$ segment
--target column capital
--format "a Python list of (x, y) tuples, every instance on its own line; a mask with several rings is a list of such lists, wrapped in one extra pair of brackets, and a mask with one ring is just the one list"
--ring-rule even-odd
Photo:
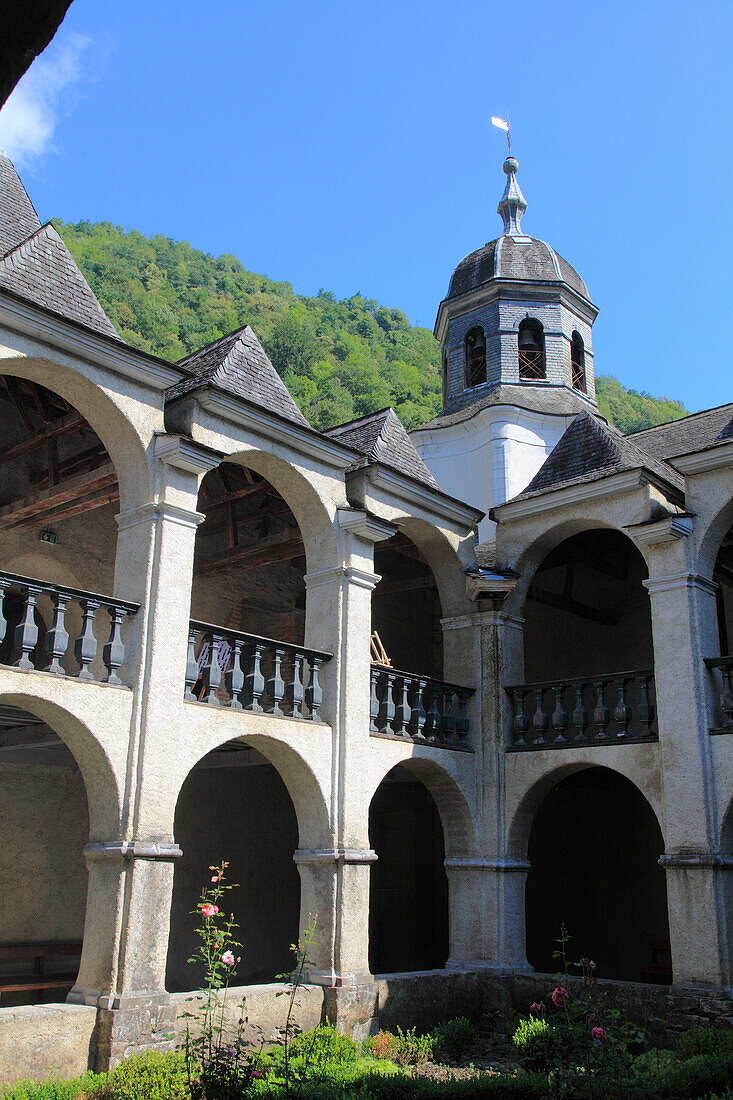
[(714, 597), (719, 589), (718, 584), (700, 574), (690, 573), (678, 573), (664, 576), (654, 576), (642, 581), (645, 588), (653, 595), (660, 592), (674, 591), (688, 589), (696, 589)]
[(381, 579), (381, 575), (352, 566), (339, 565), (332, 568), (305, 574), (304, 579), (306, 590), (338, 582), (345, 581), (358, 587), (373, 590)]
[(447, 870), (453, 869), (488, 870), (501, 873), (510, 872), (528, 872), (531, 868), (530, 862), (526, 860), (517, 860), (509, 858), (485, 859), (477, 857), (470, 857), (466, 858), (446, 858), (443, 863)]
[(204, 514), (165, 502), (150, 502), (137, 508), (116, 515), (115, 519), (120, 530), (124, 530), (162, 519), (186, 527), (196, 529), (206, 518)]
[(91, 842), (83, 848), (83, 855), (87, 861), (109, 860), (126, 860), (141, 859), (151, 861), (171, 861), (182, 856), (182, 851), (179, 845), (173, 842), (162, 842), (115, 840), (113, 841)]
[(685, 852), (664, 854), (658, 859), (659, 866), (675, 870), (697, 870), (714, 869), (729, 870), (733, 869), (733, 856), (711, 852), (701, 852)]
[(512, 629), (523, 630), (525, 622), (524, 618), (517, 616), (513, 616), (501, 611), (492, 610), (488, 611), (471, 612), (462, 615), (444, 618), (440, 619), (443, 630), (462, 629), (479, 626), (485, 626), (504, 627)]
[(293, 855), (294, 863), (307, 865), (328, 864), (370, 864), (377, 861), (378, 857), (376, 852), (371, 849), (363, 849), (340, 847), (336, 848), (308, 849), (297, 849)]

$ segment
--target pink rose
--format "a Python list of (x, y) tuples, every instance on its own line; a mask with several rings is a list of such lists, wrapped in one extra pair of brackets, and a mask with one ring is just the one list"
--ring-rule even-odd
[(225, 965), (230, 966), (234, 965), (235, 961), (235, 958), (231, 950), (226, 950), (221, 957), (221, 960)]
[(212, 876), (211, 881), (213, 883), (217, 883), (219, 880), (218, 876)]
[(210, 903), (206, 903), (201, 906), (201, 911), (202, 915), (206, 918), (210, 918), (216, 915), (219, 911), (218, 907)]
[(562, 987), (558, 987), (551, 993), (551, 999), (556, 1007), (560, 1007), (569, 1000), (569, 995), (566, 989)]
[(605, 1040), (606, 1036), (605, 1030), (601, 1027), (596, 1026), (591, 1029), (591, 1036), (593, 1041), (601, 1043)]

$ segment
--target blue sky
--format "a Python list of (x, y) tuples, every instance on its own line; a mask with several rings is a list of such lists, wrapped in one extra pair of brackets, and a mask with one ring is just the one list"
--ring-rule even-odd
[(211, 253), (233, 253), (248, 269), (290, 281), (298, 292), (315, 293), (322, 286), (343, 297), (359, 290), (430, 328), (453, 267), (462, 256), (498, 234), (506, 138), (489, 124), (490, 115), (509, 113), (527, 208), (524, 229), (554, 245), (583, 275), (601, 312), (594, 329), (595, 367), (638, 389), (679, 398), (693, 411), (733, 400), (729, 320), (733, 287), (731, 189), (733, 6), (731, 0), (616, 2), (377, 0), (75, 0), (55, 40), (31, 70), (0, 117), (0, 142), (14, 154), (41, 218), (104, 220), (182, 240)]

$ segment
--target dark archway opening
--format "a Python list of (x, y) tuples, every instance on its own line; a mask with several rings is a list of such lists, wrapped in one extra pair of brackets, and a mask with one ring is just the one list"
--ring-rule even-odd
[(663, 983), (672, 982), (665, 872), (657, 863), (664, 849), (662, 835), (653, 810), (638, 789), (624, 777), (608, 769), (593, 767), (575, 773), (560, 781), (545, 798), (537, 812), (530, 833), (528, 856), (531, 865), (526, 888), (526, 936), (528, 961), (538, 972), (553, 973), (560, 967), (553, 953), (563, 924), (572, 938), (568, 950), (569, 959), (589, 958), (596, 963), (598, 978)]
[(290, 944), (297, 941), (299, 926), (300, 882), (293, 856), (298, 844), (298, 827), (292, 802), (278, 771), (255, 749), (241, 741), (232, 741), (208, 754), (192, 770), (181, 789), (175, 813), (175, 837), (184, 854), (175, 864), (166, 984), (170, 993), (200, 988), (202, 973), (188, 961), (198, 943), (195, 911), (202, 887), (208, 881), (209, 867), (228, 860), (228, 882), (238, 886), (226, 895), (225, 908), (233, 913), (239, 928), (236, 938), (243, 943), (236, 979), (237, 984), (267, 983), (292, 967)]
[(713, 574), (713, 580), (718, 584), (717, 601), (719, 635), (721, 655), (726, 656), (731, 655), (731, 644), (733, 644), (733, 526), (724, 537), (716, 559)]
[(379, 858), (372, 866), (370, 886), (369, 959), (371, 972), (377, 974), (408, 972), (443, 968), (448, 956), (448, 881), (444, 866), (445, 850), (442, 824), (433, 799), (423, 784), (406, 769), (398, 766), (385, 777), (372, 799), (369, 818), (370, 843)]
[(597, 529), (580, 533), (565, 540), (552, 550), (539, 566), (529, 590), (525, 610), (525, 682), (529, 683), (596, 676), (631, 670), (648, 669), (654, 665), (649, 595), (642, 582), (648, 575), (643, 557), (627, 537), (620, 532), (609, 529)]
[(442, 610), (435, 577), (417, 546), (401, 532), (375, 546), (375, 568), (381, 579), (374, 590), (372, 601), (372, 630), (377, 632), (393, 668), (438, 679), (443, 676)]
[(3, 1007), (50, 1002), (63, 1002), (76, 979), (82, 950), (88, 877), (83, 851), (89, 837), (89, 819), (85, 785), (74, 756), (53, 730), (35, 715), (16, 707), (0, 703), (0, 899), (0, 991)]

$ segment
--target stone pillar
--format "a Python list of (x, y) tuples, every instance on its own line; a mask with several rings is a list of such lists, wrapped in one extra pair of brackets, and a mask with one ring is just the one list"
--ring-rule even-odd
[(467, 589), (478, 608), (474, 613), (443, 620), (450, 663), (445, 672), (448, 678), (459, 676), (463, 682), (475, 682), (478, 689), (472, 704), (470, 740), (475, 749), (479, 802), (475, 853), (448, 852), (445, 864), (449, 881), (450, 927), (450, 968), (483, 969), (498, 973), (527, 971), (524, 928), (524, 891), (529, 864), (525, 860), (526, 853), (510, 851), (505, 818), (505, 743), (511, 716), (504, 685), (523, 680), (523, 620), (506, 613), (501, 604), (516, 583), (516, 578), (487, 574), (468, 578)]
[[(335, 988), (359, 990), (371, 980), (368, 961), (369, 869), (376, 856), (368, 843), (368, 804), (364, 807), (363, 770), (360, 763), (369, 733), (371, 594), (379, 578), (373, 571), (373, 545), (395, 533), (395, 527), (357, 510), (339, 509), (337, 513), (340, 563), (332, 569), (305, 575), (308, 600), (318, 601), (309, 618), (319, 624), (318, 635), (310, 638), (308, 643), (333, 652), (334, 657), (328, 666), (328, 701), (323, 713), (334, 729), (331, 816), (334, 840), (333, 849), (302, 849), (296, 855), (302, 886), (302, 918), (306, 917), (311, 903), (320, 907), (316, 939), (320, 940), (314, 978)], [(340, 1010), (332, 1007), (332, 1015), (341, 1020)]]
[(717, 653), (716, 584), (690, 571), (664, 572), (650, 568), (650, 579), (644, 582), (650, 593), (654, 647), (655, 675), (665, 817), (662, 827), (665, 838), (665, 852), (660, 861), (666, 870), (674, 981), (676, 985), (728, 987), (731, 983), (726, 927), (723, 877), (726, 872), (717, 854), (718, 828), (709, 727), (713, 724), (712, 693), (703, 658)]

